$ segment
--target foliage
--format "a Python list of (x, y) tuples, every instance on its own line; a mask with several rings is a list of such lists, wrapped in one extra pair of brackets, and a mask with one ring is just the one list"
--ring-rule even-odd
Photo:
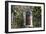
[(33, 15), (33, 26), (36, 27), (40, 27), (41, 25), (41, 7), (39, 6), (35, 6), (33, 9), (32, 13)]

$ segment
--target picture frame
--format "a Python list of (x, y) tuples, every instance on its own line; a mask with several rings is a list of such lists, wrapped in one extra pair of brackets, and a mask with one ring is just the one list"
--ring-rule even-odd
[[(45, 31), (45, 3), (40, 3), (41, 2), (5, 1), (5, 33), (19, 33), (19, 32), (38, 32), (38, 31)], [(20, 25), (18, 24), (18, 26), (17, 27), (15, 27), (17, 25), (13, 26), (11, 24), (12, 23), (12, 19), (14, 24), (13, 25), (16, 23), (16, 20), (19, 20), (12, 17), (11, 13), (12, 14), (12, 9), (13, 9), (13, 7), (16, 7), (14, 8), (15, 9), (14, 15), (15, 15), (15, 17), (18, 15), (16, 13), (17, 13), (17, 10), (19, 11), (20, 8), (20, 11), (25, 14), (22, 14), (23, 15), (23, 23), (26, 23), (26, 24), (24, 24), (26, 27), (18, 27)], [(41, 7), (41, 12), (40, 13), (41, 16), (38, 18), (42, 20), (39, 20), (38, 24), (40, 22), (41, 24), (40, 26), (39, 25), (34, 26), (35, 25), (35, 23), (37, 23), (37, 22), (35, 22), (34, 16), (33, 16), (35, 13), (32, 12), (31, 14), (30, 11), (33, 11), (34, 7), (37, 8), (36, 10), (38, 11), (38, 9), (40, 10)], [(21, 11), (22, 9), (23, 11), (27, 11), (27, 13), (26, 12), (25, 13)], [(30, 21), (30, 17), (32, 17)], [(14, 19), (15, 19), (15, 23), (14, 23)], [(40, 7), (40, 8), (37, 8), (37, 7)], [(19, 13), (19, 16), (20, 16), (20, 13)], [(28, 15), (27, 17), (26, 15)], [(37, 15), (36, 18), (37, 18)], [(34, 22), (33, 19), (34, 19)], [(30, 16), (28, 17), (28, 16)], [(34, 23), (34, 25), (33, 24)], [(19, 8), (18, 7), (19, 7)], [(31, 7), (31, 8), (30, 7)], [(17, 8), (17, 9), (16, 8)], [(27, 9), (28, 8), (28, 9)], [(30, 11), (29, 10), (30, 10)], [(34, 10), (35, 11), (35, 10)], [(29, 12), (29, 13), (28, 12)], [(29, 14), (30, 13), (30, 14)], [(38, 13), (39, 14), (39, 13)], [(16, 15), (15, 14), (16, 14)], [(25, 15), (25, 16), (24, 16)], [(22, 17), (22, 16), (21, 16)], [(26, 17), (25, 16), (26, 16)], [(13, 19), (12, 18), (13, 18)], [(26, 19), (25, 19), (26, 18)], [(21, 22), (21, 21), (20, 21)], [(18, 23), (18, 22), (17, 23)], [(22, 25), (21, 26), (22, 26)]]

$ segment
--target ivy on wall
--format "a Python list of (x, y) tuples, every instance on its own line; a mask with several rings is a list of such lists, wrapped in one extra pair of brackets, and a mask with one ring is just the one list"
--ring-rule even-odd
[[(13, 23), (11, 20), (11, 27), (14, 28), (24, 28), (25, 27), (24, 24), (23, 12), (29, 11), (29, 10), (33, 9), (32, 14), (33, 18), (32, 19), (33, 23), (32, 21), (33, 25), (33, 27), (41, 27), (41, 7), (39, 6), (22, 6), (16, 5), (12, 5), (11, 8), (11, 14), (14, 13), (13, 15), (16, 17), (13, 19)], [(33, 8), (32, 9), (32, 7), (33, 7)]]

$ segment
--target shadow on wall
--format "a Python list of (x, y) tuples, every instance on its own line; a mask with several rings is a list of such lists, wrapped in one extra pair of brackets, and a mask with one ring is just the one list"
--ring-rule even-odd
[(16, 34), (14, 33), (5, 33), (8, 34)]

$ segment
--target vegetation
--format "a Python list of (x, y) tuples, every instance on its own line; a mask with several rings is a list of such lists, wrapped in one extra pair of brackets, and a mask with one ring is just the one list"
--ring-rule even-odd
[(32, 13), (33, 15), (33, 26), (36, 27), (41, 27), (41, 7), (37, 6), (36, 5), (33, 9)]

